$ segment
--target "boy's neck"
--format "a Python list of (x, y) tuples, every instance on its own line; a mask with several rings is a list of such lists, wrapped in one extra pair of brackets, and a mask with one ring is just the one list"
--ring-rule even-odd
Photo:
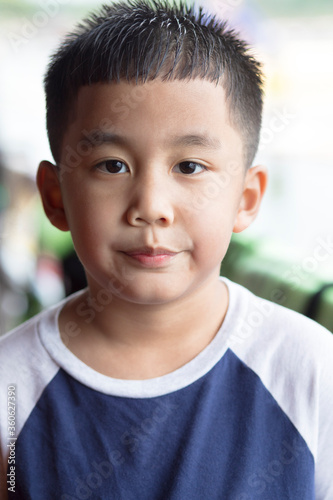
[(88, 302), (94, 298), (88, 289), (84, 297), (80, 296), (74, 299), (61, 311), (59, 321), (60, 332), (64, 332), (68, 321), (75, 321), (81, 333), (65, 340), (67, 347), (82, 361), (97, 371), (111, 377), (125, 379), (144, 379), (162, 376), (179, 368), (199, 354), (212, 340), (221, 326), (228, 307), (228, 293), (226, 285), (217, 280), (200, 288), (190, 295), (172, 303), (157, 305), (145, 305), (125, 302), (114, 298), (109, 305), (95, 315), (90, 324), (77, 314), (77, 309), (84, 299)]

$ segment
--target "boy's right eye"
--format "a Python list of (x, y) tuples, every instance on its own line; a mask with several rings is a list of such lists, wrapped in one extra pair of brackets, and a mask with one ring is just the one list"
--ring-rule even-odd
[(95, 168), (100, 171), (111, 174), (115, 174), (128, 172), (129, 170), (127, 166), (124, 162), (114, 159), (110, 159), (112, 160), (106, 160), (96, 165)]

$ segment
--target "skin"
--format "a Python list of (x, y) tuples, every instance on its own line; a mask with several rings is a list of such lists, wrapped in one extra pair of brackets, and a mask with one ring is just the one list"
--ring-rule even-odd
[[(257, 215), (266, 184), (266, 170), (261, 165), (245, 170), (242, 135), (231, 125), (223, 88), (205, 80), (163, 82), (158, 80), (137, 86), (126, 82), (94, 85), (81, 88), (69, 123), (64, 134), (60, 169), (45, 161), (40, 164), (37, 180), (45, 211), (53, 225), (64, 231), (70, 230), (77, 253), (86, 271), (88, 288), (84, 295), (70, 301), (60, 314), (59, 327), (64, 342), (73, 353), (92, 368), (111, 377), (127, 379), (143, 379), (157, 377), (173, 371), (191, 360), (207, 346), (221, 326), (228, 307), (228, 291), (219, 280), (220, 264), (227, 250), (232, 232), (239, 232), (248, 227)], [(77, 160), (74, 167), (69, 152), (77, 152)]]

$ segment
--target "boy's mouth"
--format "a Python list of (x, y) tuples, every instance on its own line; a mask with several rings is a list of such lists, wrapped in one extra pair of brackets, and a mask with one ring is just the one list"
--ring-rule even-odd
[(130, 258), (135, 260), (141, 264), (145, 267), (162, 267), (167, 264), (179, 253), (169, 249), (163, 248), (144, 247), (140, 248), (132, 249), (122, 252)]

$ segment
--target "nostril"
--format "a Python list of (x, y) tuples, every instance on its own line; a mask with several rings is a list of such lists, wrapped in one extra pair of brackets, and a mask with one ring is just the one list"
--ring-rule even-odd
[(139, 202), (130, 206), (126, 213), (126, 217), (128, 222), (132, 225), (138, 225), (155, 224), (163, 226), (169, 225), (173, 220), (173, 212), (171, 207), (167, 207), (161, 206), (158, 203), (153, 205), (149, 203), (144, 204), (141, 197), (141, 203)]
[(168, 223), (168, 219), (164, 217), (156, 218), (156, 219), (145, 217), (147, 218), (141, 217), (136, 217), (135, 221), (138, 223), (145, 224), (162, 224), (164, 225)]

